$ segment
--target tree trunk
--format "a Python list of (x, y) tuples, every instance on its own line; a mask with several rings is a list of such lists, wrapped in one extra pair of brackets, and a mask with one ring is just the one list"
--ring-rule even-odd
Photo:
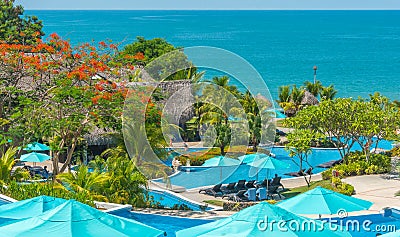
[(67, 153), (67, 158), (65, 162), (60, 171), (60, 173), (63, 173), (70, 163), (72, 159), (73, 152), (75, 151), (77, 141), (74, 138), (74, 141), (71, 147)]
[(225, 146), (223, 145), (221, 145), (220, 148), (220, 152), (223, 157), (225, 154), (226, 154), (224, 150)]

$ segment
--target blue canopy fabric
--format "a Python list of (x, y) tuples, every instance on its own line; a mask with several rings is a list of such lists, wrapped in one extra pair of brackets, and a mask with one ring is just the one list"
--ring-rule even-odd
[(261, 158), (267, 157), (267, 155), (265, 154), (259, 153), (255, 153), (253, 154), (249, 154), (238, 157), (238, 158), (241, 162), (242, 164), (246, 164), (251, 163), (255, 161), (260, 159)]
[(31, 151), (46, 151), (50, 150), (50, 147), (44, 144), (36, 142), (34, 142), (29, 144), (22, 150)]
[(366, 210), (371, 207), (373, 203), (368, 201), (341, 194), (321, 187), (317, 187), (313, 189), (304, 193), (283, 201), (277, 204), (277, 206), (281, 207), (291, 212), (298, 214), (337, 214), (339, 210), (343, 210), (347, 212)]
[[(256, 171), (257, 177), (256, 179), (258, 180), (258, 174), (260, 169), (267, 169), (267, 173), (266, 177), (268, 180), (269, 176), (269, 172), (270, 170), (281, 169), (285, 169), (290, 167), (290, 164), (287, 163), (279, 160), (270, 156), (265, 155), (265, 156), (262, 157), (258, 159), (256, 159), (252, 162), (248, 163), (248, 165), (253, 167), (257, 169)], [(252, 172), (252, 170), (249, 171)]]
[[(222, 236), (239, 237), (266, 237), (290, 237), (294, 236), (305, 237), (318, 237), (322, 236), (327, 237), (350, 237), (351, 235), (347, 232), (339, 230), (332, 231), (328, 223), (310, 219), (305, 217), (298, 216), (283, 209), (265, 202), (261, 202), (261, 203), (245, 209), (229, 217), (209, 223), (179, 231), (176, 234), (177, 237), (218, 237)], [(315, 223), (316, 231), (313, 231), (313, 229), (301, 228), (301, 226), (307, 226), (307, 223)], [(290, 227), (292, 222), (300, 226), (298, 229)], [(279, 227), (280, 223), (285, 223), (285, 225)], [(286, 232), (283, 227), (286, 227)]]
[(247, 165), (261, 169), (285, 169), (290, 167), (290, 164), (286, 163), (288, 162), (281, 161), (275, 158), (268, 156), (264, 157), (266, 158), (259, 159), (252, 162)]
[(46, 154), (34, 152), (30, 152), (32, 153), (28, 153), (21, 156), (20, 161), (29, 162), (42, 162), (51, 159), (51, 156), (50, 156)]
[(3, 205), (0, 206), (0, 218), (2, 225), (11, 221), (25, 219), (37, 216), (62, 204), (67, 201), (64, 199), (46, 196), (39, 196), (34, 198), (24, 200), (12, 203)]
[(400, 231), (394, 231), (396, 232), (391, 232), (378, 236), (381, 237), (400, 237)]
[(145, 237), (154, 237), (162, 235), (164, 232), (136, 221), (108, 214), (74, 200), (69, 200), (55, 208), (35, 217), (27, 219), (4, 226), (0, 226), (0, 232), (2, 237), (30, 237), (35, 236), (58, 237), (134, 237), (138, 236)]
[(218, 157), (214, 157), (207, 160), (205, 162), (202, 166), (207, 167), (220, 166), (235, 166), (240, 165), (241, 162), (240, 161), (235, 159), (229, 158), (222, 156), (216, 156)]

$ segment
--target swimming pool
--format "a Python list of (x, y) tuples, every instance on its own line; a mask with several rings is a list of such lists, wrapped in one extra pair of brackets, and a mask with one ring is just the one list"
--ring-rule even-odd
[(199, 219), (183, 218), (171, 216), (167, 216), (150, 214), (145, 214), (136, 212), (132, 212), (125, 210), (118, 210), (114, 212), (108, 212), (112, 214), (141, 222), (142, 223), (164, 231), (166, 232), (168, 237), (176, 237), (175, 232), (177, 231), (212, 222), (212, 220)]
[(1, 198), (0, 199), (0, 205), (9, 204), (10, 202), (5, 200)]
[[(275, 154), (276, 158), (280, 160), (285, 161), (292, 165), (286, 169), (280, 169), (269, 171), (265, 169), (258, 169), (245, 164), (237, 166), (223, 167), (198, 167), (192, 168), (186, 172), (180, 172), (170, 177), (171, 184), (181, 186), (189, 189), (204, 186), (214, 185), (218, 183), (225, 183), (236, 182), (241, 179), (252, 180), (257, 180), (261, 181), (266, 178), (267, 174), (270, 179), (275, 173), (285, 178), (291, 178), (283, 174), (293, 172), (297, 172), (299, 168), (298, 167), (289, 156), (287, 151), (282, 147), (275, 147), (270, 151)], [(341, 158), (337, 149), (312, 149), (312, 152), (309, 156), (308, 162), (314, 167), (313, 173), (318, 173), (326, 169), (315, 167), (318, 165), (325, 162), (333, 160), (337, 160)], [(310, 166), (303, 164), (306, 169)], [(162, 180), (154, 180), (157, 182), (162, 182)]]
[[(176, 206), (184, 205), (194, 211), (201, 211), (200, 204), (197, 204), (191, 201), (184, 199), (181, 198), (175, 195), (165, 191), (152, 190), (148, 191), (148, 196), (151, 196), (153, 201), (157, 203), (157, 202), (164, 207), (169, 208), (178, 207)], [(210, 210), (213, 208), (207, 207), (206, 206), (205, 210)]]
[(395, 209), (392, 209), (394, 213), (390, 216), (385, 217), (383, 214), (375, 214), (355, 216), (348, 217), (344, 218), (323, 219), (329, 222), (329, 221), (333, 220), (333, 224), (337, 224), (343, 228), (344, 230), (348, 230), (353, 237), (374, 237), (378, 234), (384, 234), (389, 232), (393, 232), (400, 229), (400, 218), (399, 211)]

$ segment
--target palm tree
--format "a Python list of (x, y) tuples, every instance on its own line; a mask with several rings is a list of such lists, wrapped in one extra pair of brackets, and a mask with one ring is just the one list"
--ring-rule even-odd
[(144, 191), (147, 185), (147, 180), (145, 176), (137, 169), (127, 153), (125, 148), (121, 146), (116, 147), (108, 149), (102, 155), (108, 157), (107, 162), (107, 168), (109, 176), (110, 177), (107, 182), (107, 188), (104, 190), (107, 197), (111, 202), (124, 203), (128, 203), (133, 204), (137, 206), (143, 203), (144, 199)]
[(302, 88), (297, 88), (296, 85), (294, 85), (291, 94), (291, 101), (293, 104), (296, 110), (296, 113), (301, 107), (301, 103), (303, 99), (304, 95), (304, 90), (300, 89)]
[(320, 92), (323, 87), (321, 82), (318, 79), (315, 83), (308, 81), (304, 82), (305, 89), (310, 92), (310, 93), (316, 97)]
[(333, 85), (331, 85), (327, 87), (322, 87), (319, 93), (321, 100), (321, 101), (328, 100), (333, 100), (337, 93), (337, 90), (335, 90)]
[(66, 173), (57, 174), (57, 178), (67, 185), (67, 187), (71, 189), (76, 192), (84, 192), (90, 195), (92, 195), (99, 198), (103, 196), (98, 194), (104, 187), (104, 185), (110, 178), (107, 173), (102, 173), (97, 171), (89, 172), (88, 167), (84, 165), (81, 165), (78, 170)]
[(4, 152), (0, 158), (0, 184), (1, 182), (6, 183), (8, 183), (13, 180), (20, 181), (30, 178), (30, 175), (28, 171), (21, 168), (17, 168), (13, 173), (11, 172), (13, 167), (16, 162), (14, 158), (18, 151), (18, 147), (10, 147)]

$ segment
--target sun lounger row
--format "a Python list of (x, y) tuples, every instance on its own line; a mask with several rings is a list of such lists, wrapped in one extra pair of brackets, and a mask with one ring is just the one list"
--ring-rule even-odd
[(299, 177), (311, 175), (313, 174), (312, 172), (313, 168), (311, 166), (309, 169), (308, 168), (306, 172), (305, 169), (300, 170), (302, 171), (295, 172), (285, 173), (284, 175), (295, 177)]
[(319, 165), (316, 167), (323, 168), (330, 168), (338, 164), (340, 164), (344, 161), (341, 159), (339, 160), (332, 160)]
[(240, 180), (236, 183), (237, 182), (230, 183), (226, 186), (222, 186), (222, 184), (218, 184), (211, 188), (200, 189), (198, 193), (204, 193), (215, 197), (220, 196), (223, 198), (228, 197), (229, 200), (242, 201), (246, 200), (248, 201), (265, 200), (268, 196), (272, 197), (273, 194), (278, 194), (280, 198), (279, 188), (285, 189), (281, 182), (281, 177), (277, 176), (271, 181), (267, 179), (260, 183), (261, 184), (257, 184), (254, 180), (246, 182), (245, 180)]

